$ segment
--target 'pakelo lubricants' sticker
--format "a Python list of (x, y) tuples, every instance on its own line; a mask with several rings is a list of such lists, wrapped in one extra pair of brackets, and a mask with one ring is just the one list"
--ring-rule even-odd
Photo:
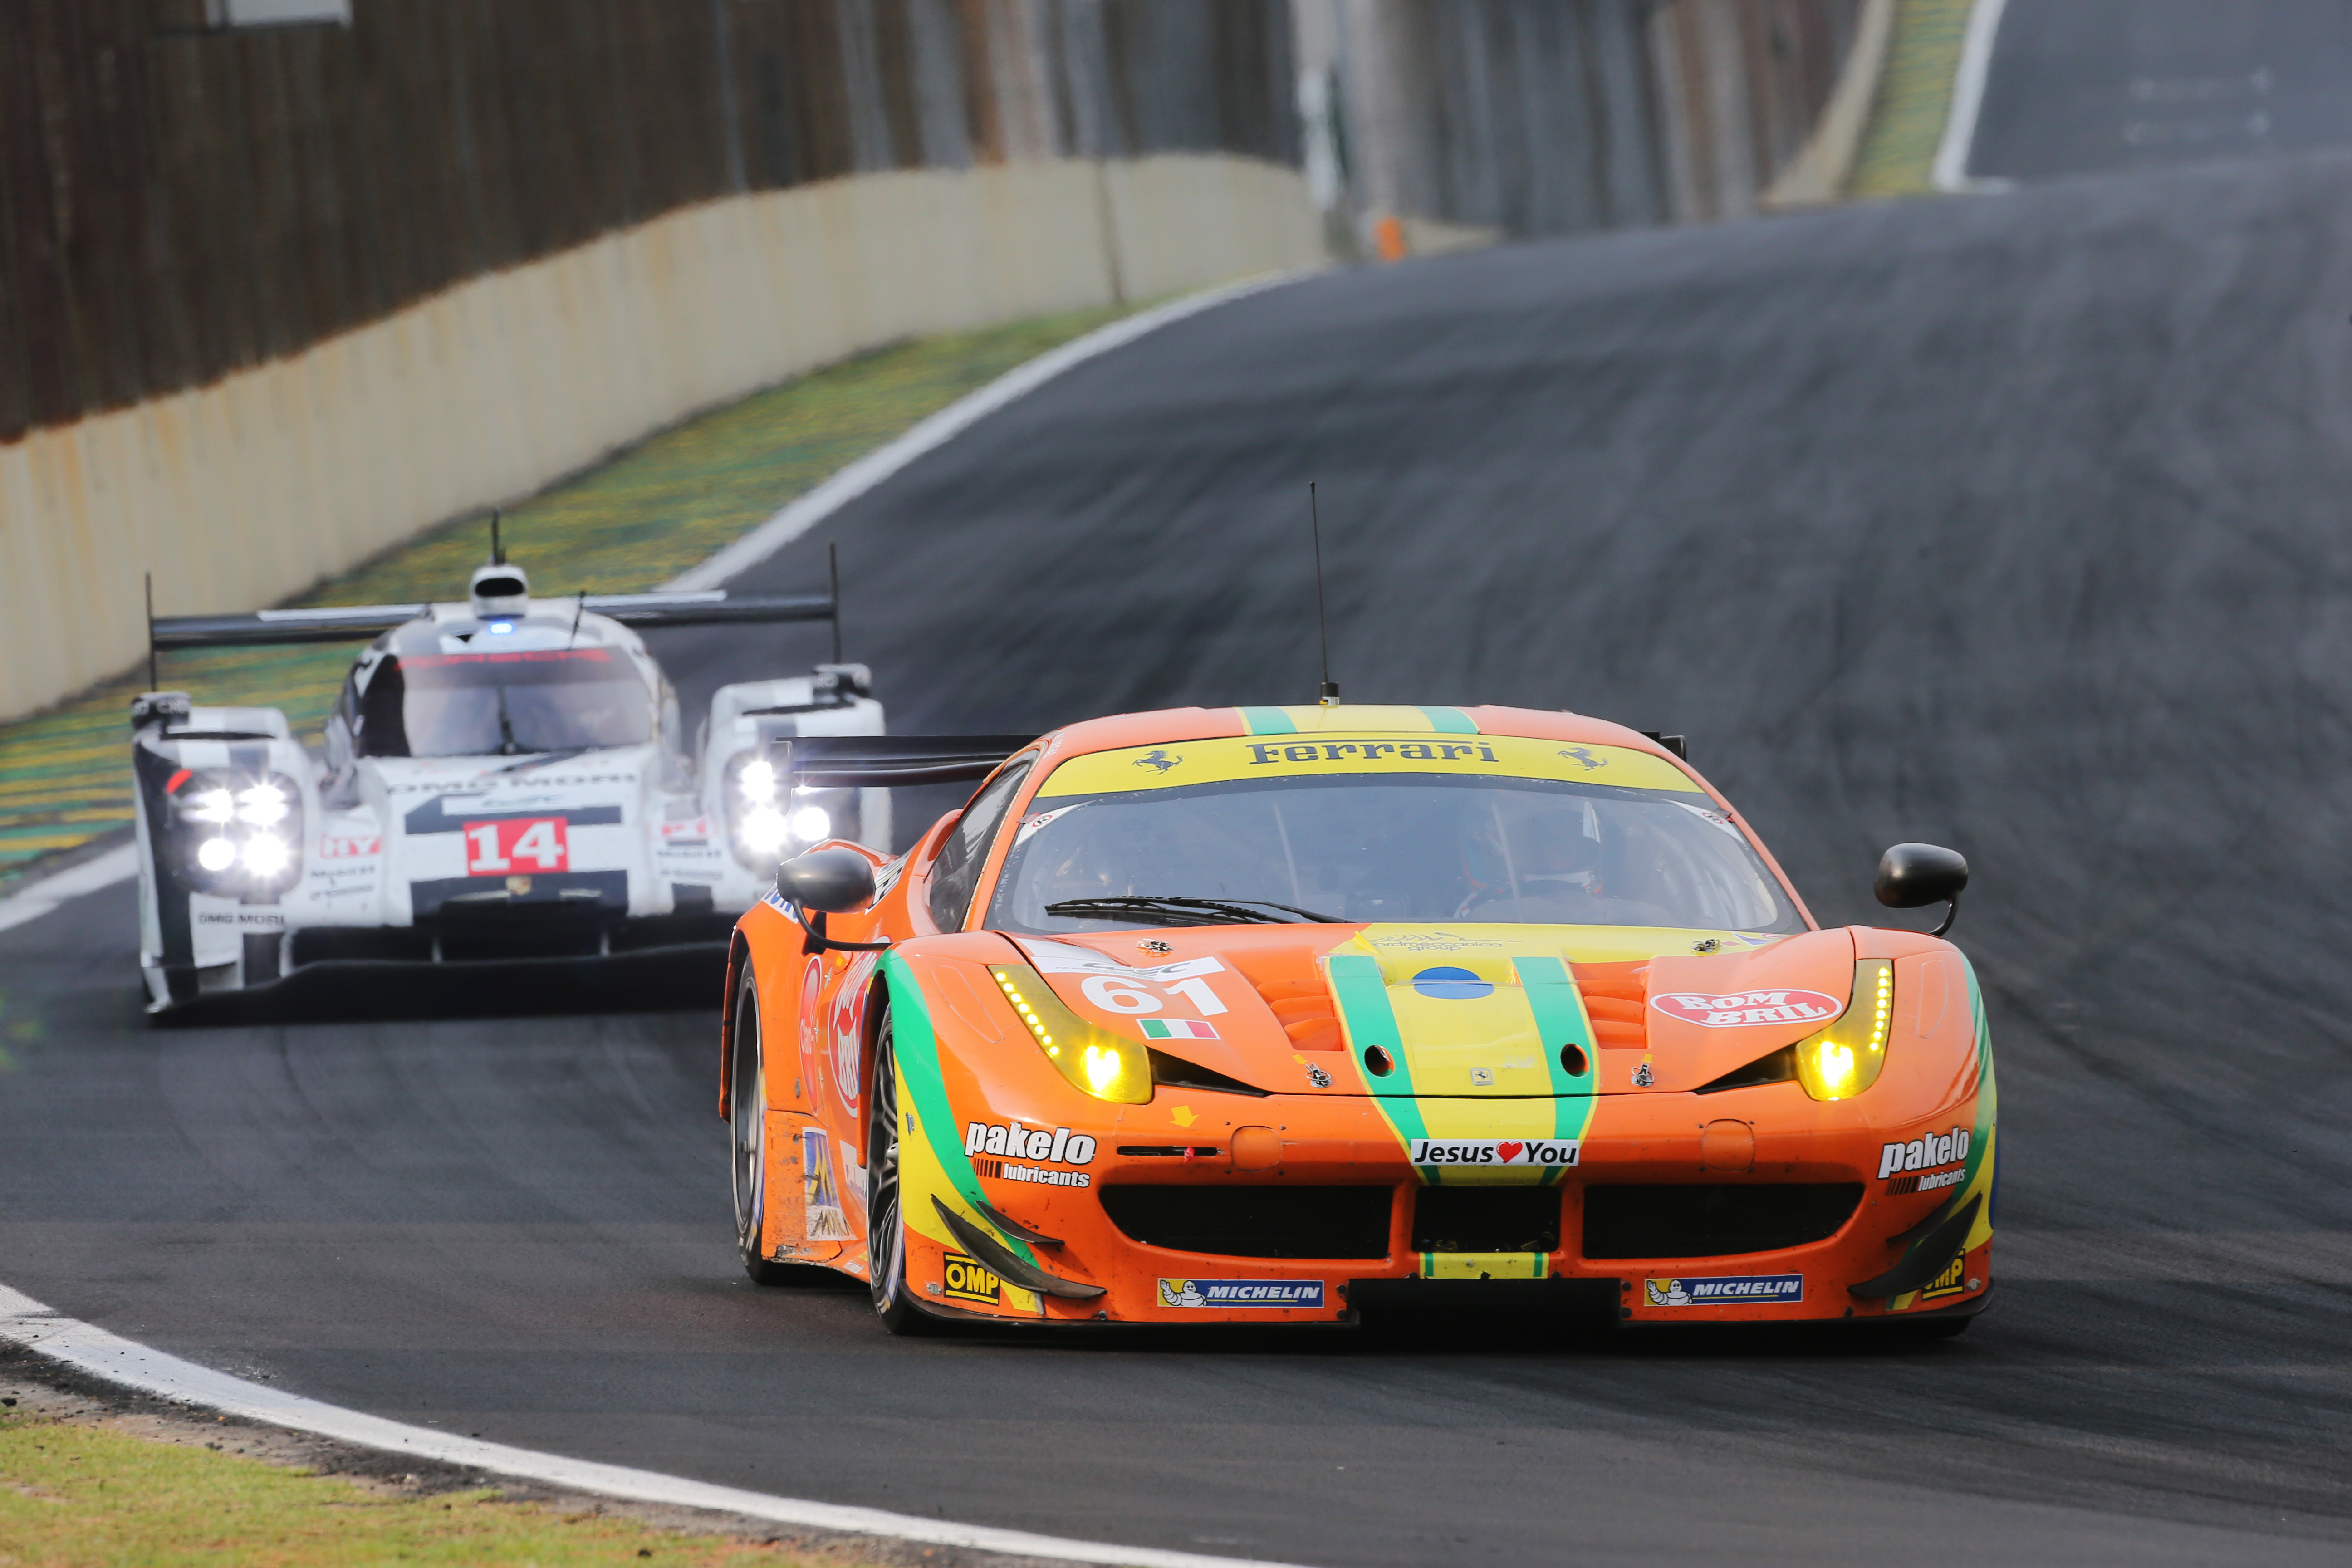
[(1799, 1023), (1825, 1023), (1842, 1014), (1845, 1004), (1832, 996), (1813, 990), (1776, 988), (1719, 994), (1663, 993), (1651, 998), (1651, 1006), (1668, 1016), (1706, 1028)]
[(1904, 1173), (1934, 1173), (1943, 1167), (1961, 1165), (1967, 1159), (1972, 1141), (1971, 1130), (1956, 1125), (1943, 1134), (1929, 1133), (1915, 1140), (1883, 1143), (1878, 1173), (1881, 1178), (1892, 1178), (1889, 1190), (1908, 1192), (1933, 1189), (1957, 1184), (1966, 1174), (1965, 1169), (1942, 1171), (1940, 1174), (1925, 1175), (1896, 1187), (1893, 1181), (1901, 1181)]

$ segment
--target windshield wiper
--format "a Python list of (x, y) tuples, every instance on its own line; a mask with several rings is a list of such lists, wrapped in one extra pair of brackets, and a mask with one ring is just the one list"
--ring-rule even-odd
[(501, 737), (501, 742), (499, 754), (512, 756), (521, 750), (515, 740), (508, 705), (505, 686), (496, 686), (498, 715)]
[(1250, 899), (1223, 900), (1176, 896), (1119, 895), (1066, 900), (1046, 905), (1045, 913), (1070, 918), (1132, 918), (1145, 923), (1183, 926), (1235, 923), (1348, 923), (1339, 918), (1267, 900)]
[(570, 747), (552, 749), (492, 771), (493, 774), (508, 773), (571, 758), (598, 748), (585, 744)]

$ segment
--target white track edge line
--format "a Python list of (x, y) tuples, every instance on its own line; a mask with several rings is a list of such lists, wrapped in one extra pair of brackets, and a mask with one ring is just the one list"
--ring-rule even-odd
[(2011, 181), (1996, 178), (1971, 178), (1965, 170), (1972, 147), (1993, 49), (2008, 0), (1976, 0), (1969, 17), (1950, 107), (1931, 172), (1931, 184), (1948, 193), (1991, 194), (2011, 189)]
[(1294, 281), (1320, 268), (1306, 268), (1257, 276), (1192, 294), (1113, 322), (1037, 356), (929, 416), (883, 447), (853, 462), (718, 552), (662, 585), (662, 591), (678, 592), (713, 589), (766, 560), (839, 509), (976, 423), (1081, 363), (1122, 346), (1167, 325), (1243, 297)]
[(187, 1362), (56, 1312), (31, 1298), (0, 1284), (0, 1337), (95, 1377), (163, 1398), (379, 1450), (630, 1500), (725, 1512), (787, 1524), (1051, 1560), (1143, 1568), (1296, 1568), (1290, 1564), (1082, 1541), (759, 1493), (636, 1468), (569, 1458), (436, 1431), (326, 1404)]
[(0, 932), (47, 916), (62, 903), (91, 894), (137, 875), (137, 845), (125, 843), (79, 864), (37, 878), (0, 900)]

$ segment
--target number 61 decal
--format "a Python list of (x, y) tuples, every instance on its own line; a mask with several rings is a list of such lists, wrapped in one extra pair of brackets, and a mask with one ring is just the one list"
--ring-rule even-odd
[(1203, 977), (1196, 976), (1157, 984), (1139, 979), (1090, 974), (1082, 981), (1080, 988), (1087, 999), (1108, 1011), (1132, 1016), (1161, 1012), (1169, 1004), (1158, 992), (1163, 991), (1183, 998), (1202, 1016), (1223, 1014), (1228, 1010)]

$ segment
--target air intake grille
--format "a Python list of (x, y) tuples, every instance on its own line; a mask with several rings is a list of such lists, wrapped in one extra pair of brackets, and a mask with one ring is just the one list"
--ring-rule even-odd
[(1853, 1213), (1863, 1194), (1861, 1183), (1590, 1186), (1585, 1193), (1583, 1256), (1592, 1259), (1714, 1258), (1768, 1251), (1820, 1241), (1835, 1234)]
[(1240, 1258), (1380, 1258), (1388, 1256), (1391, 1190), (1384, 1186), (1118, 1185), (1101, 1190), (1102, 1205), (1118, 1229), (1138, 1243), (1177, 1250)]
[(1423, 1187), (1415, 1193), (1412, 1247), (1416, 1252), (1553, 1252), (1559, 1247), (1562, 1198), (1560, 1187), (1548, 1186), (1499, 1186)]

